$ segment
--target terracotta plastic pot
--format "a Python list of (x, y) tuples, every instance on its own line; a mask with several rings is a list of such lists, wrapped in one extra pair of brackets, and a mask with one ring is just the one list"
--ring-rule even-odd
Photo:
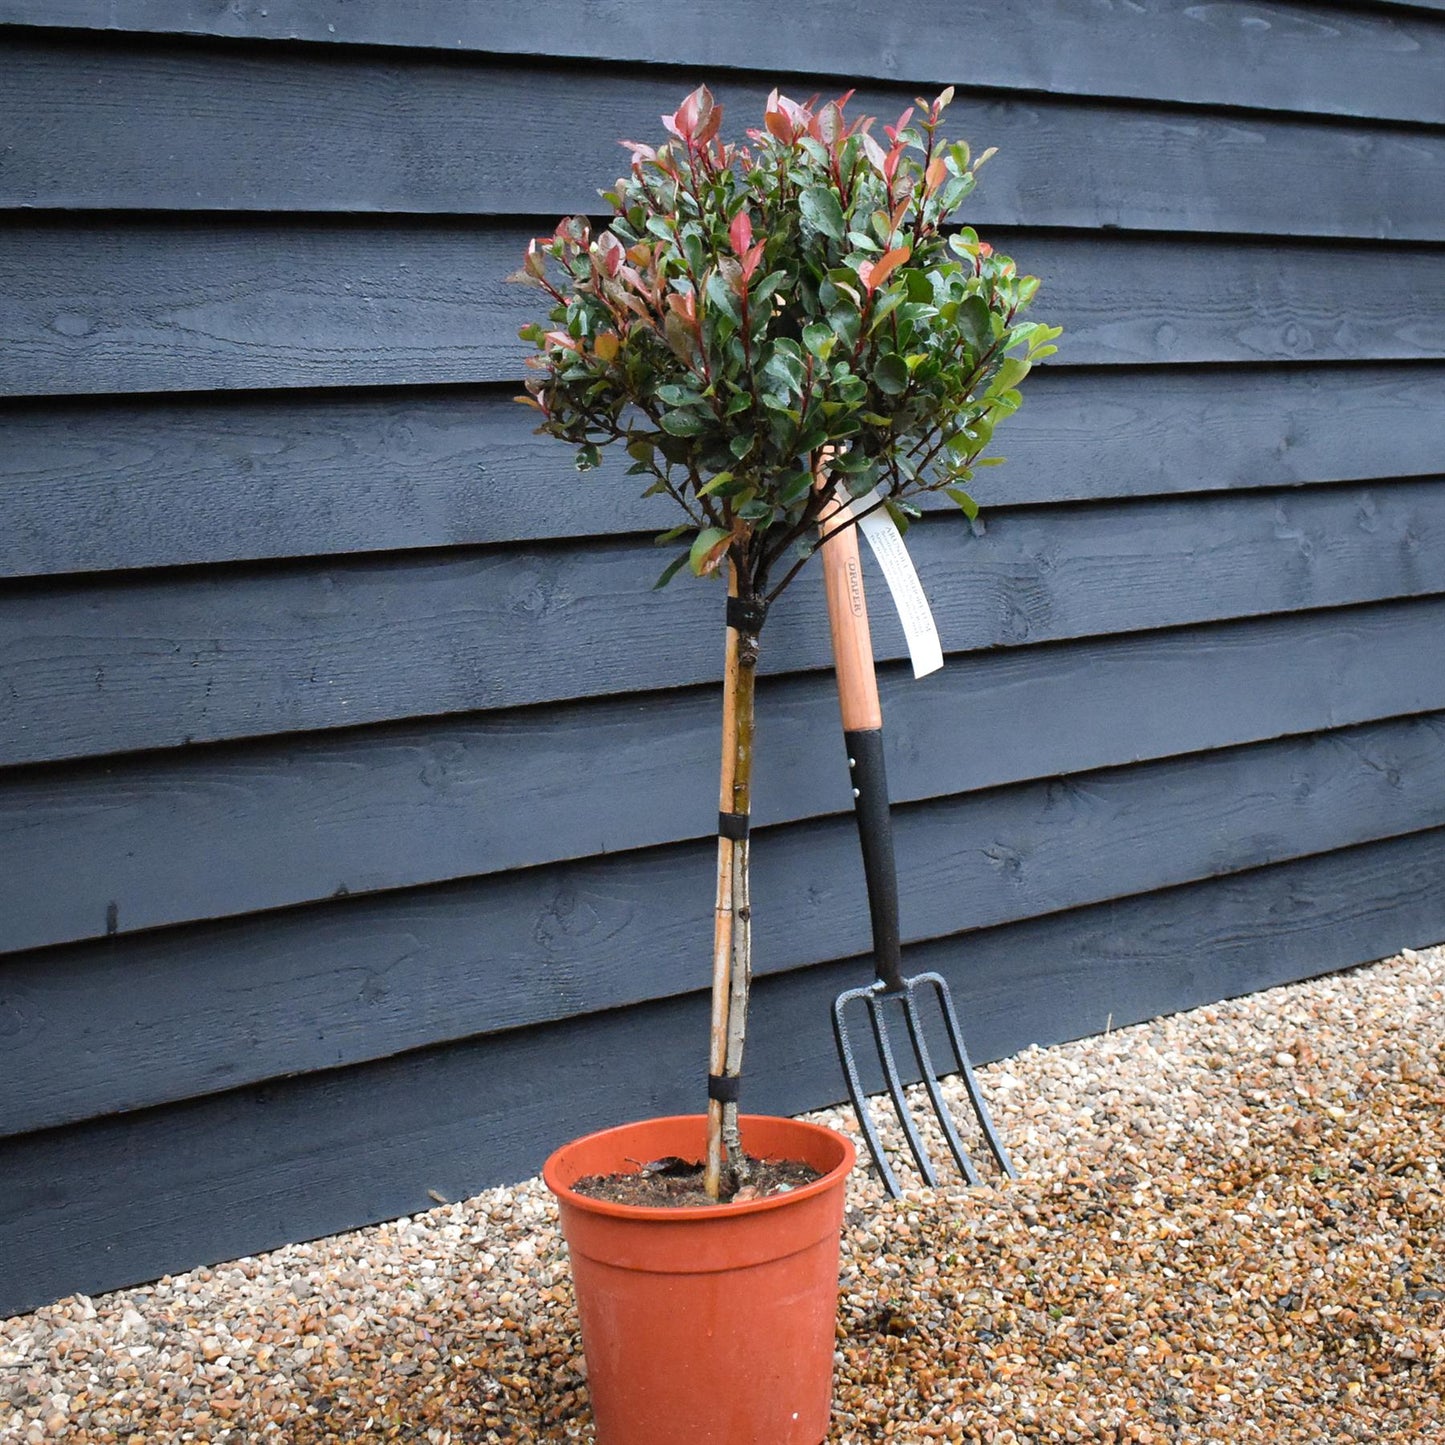
[(570, 1186), (583, 1176), (626, 1171), (643, 1161), (674, 1155), (697, 1160), (705, 1154), (705, 1115), (653, 1119), (589, 1135), (554, 1152), (544, 1167), (544, 1180), (558, 1199), (576, 1289), (598, 1445), (819, 1445), (827, 1433), (831, 1402), (840, 1237), (846, 1177), (856, 1158), (852, 1142), (832, 1130), (795, 1120), (747, 1115), (740, 1120), (744, 1147), (755, 1157), (805, 1161), (824, 1176), (787, 1194), (734, 1205), (663, 1209), (623, 1205), (577, 1195)]

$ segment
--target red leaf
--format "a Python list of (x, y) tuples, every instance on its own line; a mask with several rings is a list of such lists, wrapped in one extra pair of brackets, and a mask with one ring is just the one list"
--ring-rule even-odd
[(836, 102), (829, 102), (819, 113), (810, 131), (831, 151), (835, 149), (844, 132), (844, 122), (841, 109)]
[(717, 136), (723, 117), (723, 107), (710, 104), (710, 108), (695, 133), (694, 142), (698, 148), (702, 148), (709, 144)]
[(913, 114), (913, 107), (910, 107), (903, 112), (895, 126), (884, 126), (885, 132), (890, 141), (897, 142), (899, 133), (905, 129)]
[(708, 121), (714, 110), (713, 98), (705, 85), (697, 88), (686, 97), (672, 117), (663, 117), (664, 123), (673, 134), (690, 143), (697, 139), (700, 125)]
[(602, 267), (608, 277), (616, 277), (622, 265), (625, 257), (625, 249), (619, 239), (610, 232), (606, 232), (598, 240), (595, 249), (601, 259)]
[(888, 250), (876, 263), (873, 263), (867, 276), (863, 274), (864, 263), (859, 268), (860, 277), (870, 293), (880, 287), (895, 269), (909, 259), (911, 252), (910, 245)]
[(656, 149), (648, 145), (627, 140), (622, 140), (618, 143), (625, 148), (629, 149), (632, 154), (634, 166), (639, 166), (645, 160), (656, 159)]
[(948, 173), (945, 159), (941, 156), (933, 158), (925, 173), (925, 183), (930, 190), (936, 190), (942, 185)]
[(734, 252), (741, 257), (752, 244), (752, 228), (746, 206), (734, 216), (729, 229), (730, 239)]
[(742, 266), (742, 273), (745, 281), (749, 281), (759, 266), (765, 247), (765, 241), (759, 241), (749, 249), (743, 259)]

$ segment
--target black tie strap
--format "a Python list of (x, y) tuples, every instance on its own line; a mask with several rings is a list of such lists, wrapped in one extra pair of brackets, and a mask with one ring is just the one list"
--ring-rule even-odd
[(727, 600), (726, 619), (727, 626), (738, 632), (744, 632), (756, 635), (762, 630), (767, 614), (767, 603), (760, 601), (748, 602), (730, 595)]
[(749, 814), (720, 812), (718, 816), (718, 832), (720, 836), (734, 842), (742, 842), (748, 840), (750, 823)]

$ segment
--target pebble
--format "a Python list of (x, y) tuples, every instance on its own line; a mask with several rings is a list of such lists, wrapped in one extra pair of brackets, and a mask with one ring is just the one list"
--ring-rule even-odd
[[(1350, 971), (1016, 1056), (978, 1072), (1022, 1179), (927, 1189), (911, 1175), (898, 1202), (861, 1166), (849, 1183), (837, 1328), (834, 1442), (1087, 1442), (1445, 1440), (1433, 1417), (1445, 1378), (1445, 945)], [(590, 1441), (586, 1375), (554, 1205), (537, 1179), (396, 1221), (91, 1299), (80, 1295), (0, 1324), (0, 1441), (108, 1445), (342, 1445)], [(853, 1132), (851, 1112), (834, 1108), (809, 1116)], [(893, 1159), (903, 1161), (897, 1128), (884, 1126)], [(943, 1087), (965, 1118), (958, 1080)]]

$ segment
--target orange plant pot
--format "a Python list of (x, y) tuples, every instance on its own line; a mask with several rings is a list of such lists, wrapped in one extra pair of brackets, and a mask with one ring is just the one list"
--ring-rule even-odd
[(820, 1445), (830, 1417), (840, 1241), (846, 1178), (856, 1159), (850, 1140), (821, 1126), (784, 1118), (742, 1116), (743, 1146), (755, 1157), (805, 1161), (824, 1176), (789, 1193), (739, 1204), (669, 1209), (623, 1205), (579, 1195), (571, 1187), (580, 1177), (634, 1170), (639, 1162), (675, 1155), (696, 1160), (705, 1154), (706, 1118), (700, 1115), (660, 1118), (613, 1128), (564, 1145), (545, 1162), (543, 1178), (558, 1200), (574, 1278), (598, 1445)]

